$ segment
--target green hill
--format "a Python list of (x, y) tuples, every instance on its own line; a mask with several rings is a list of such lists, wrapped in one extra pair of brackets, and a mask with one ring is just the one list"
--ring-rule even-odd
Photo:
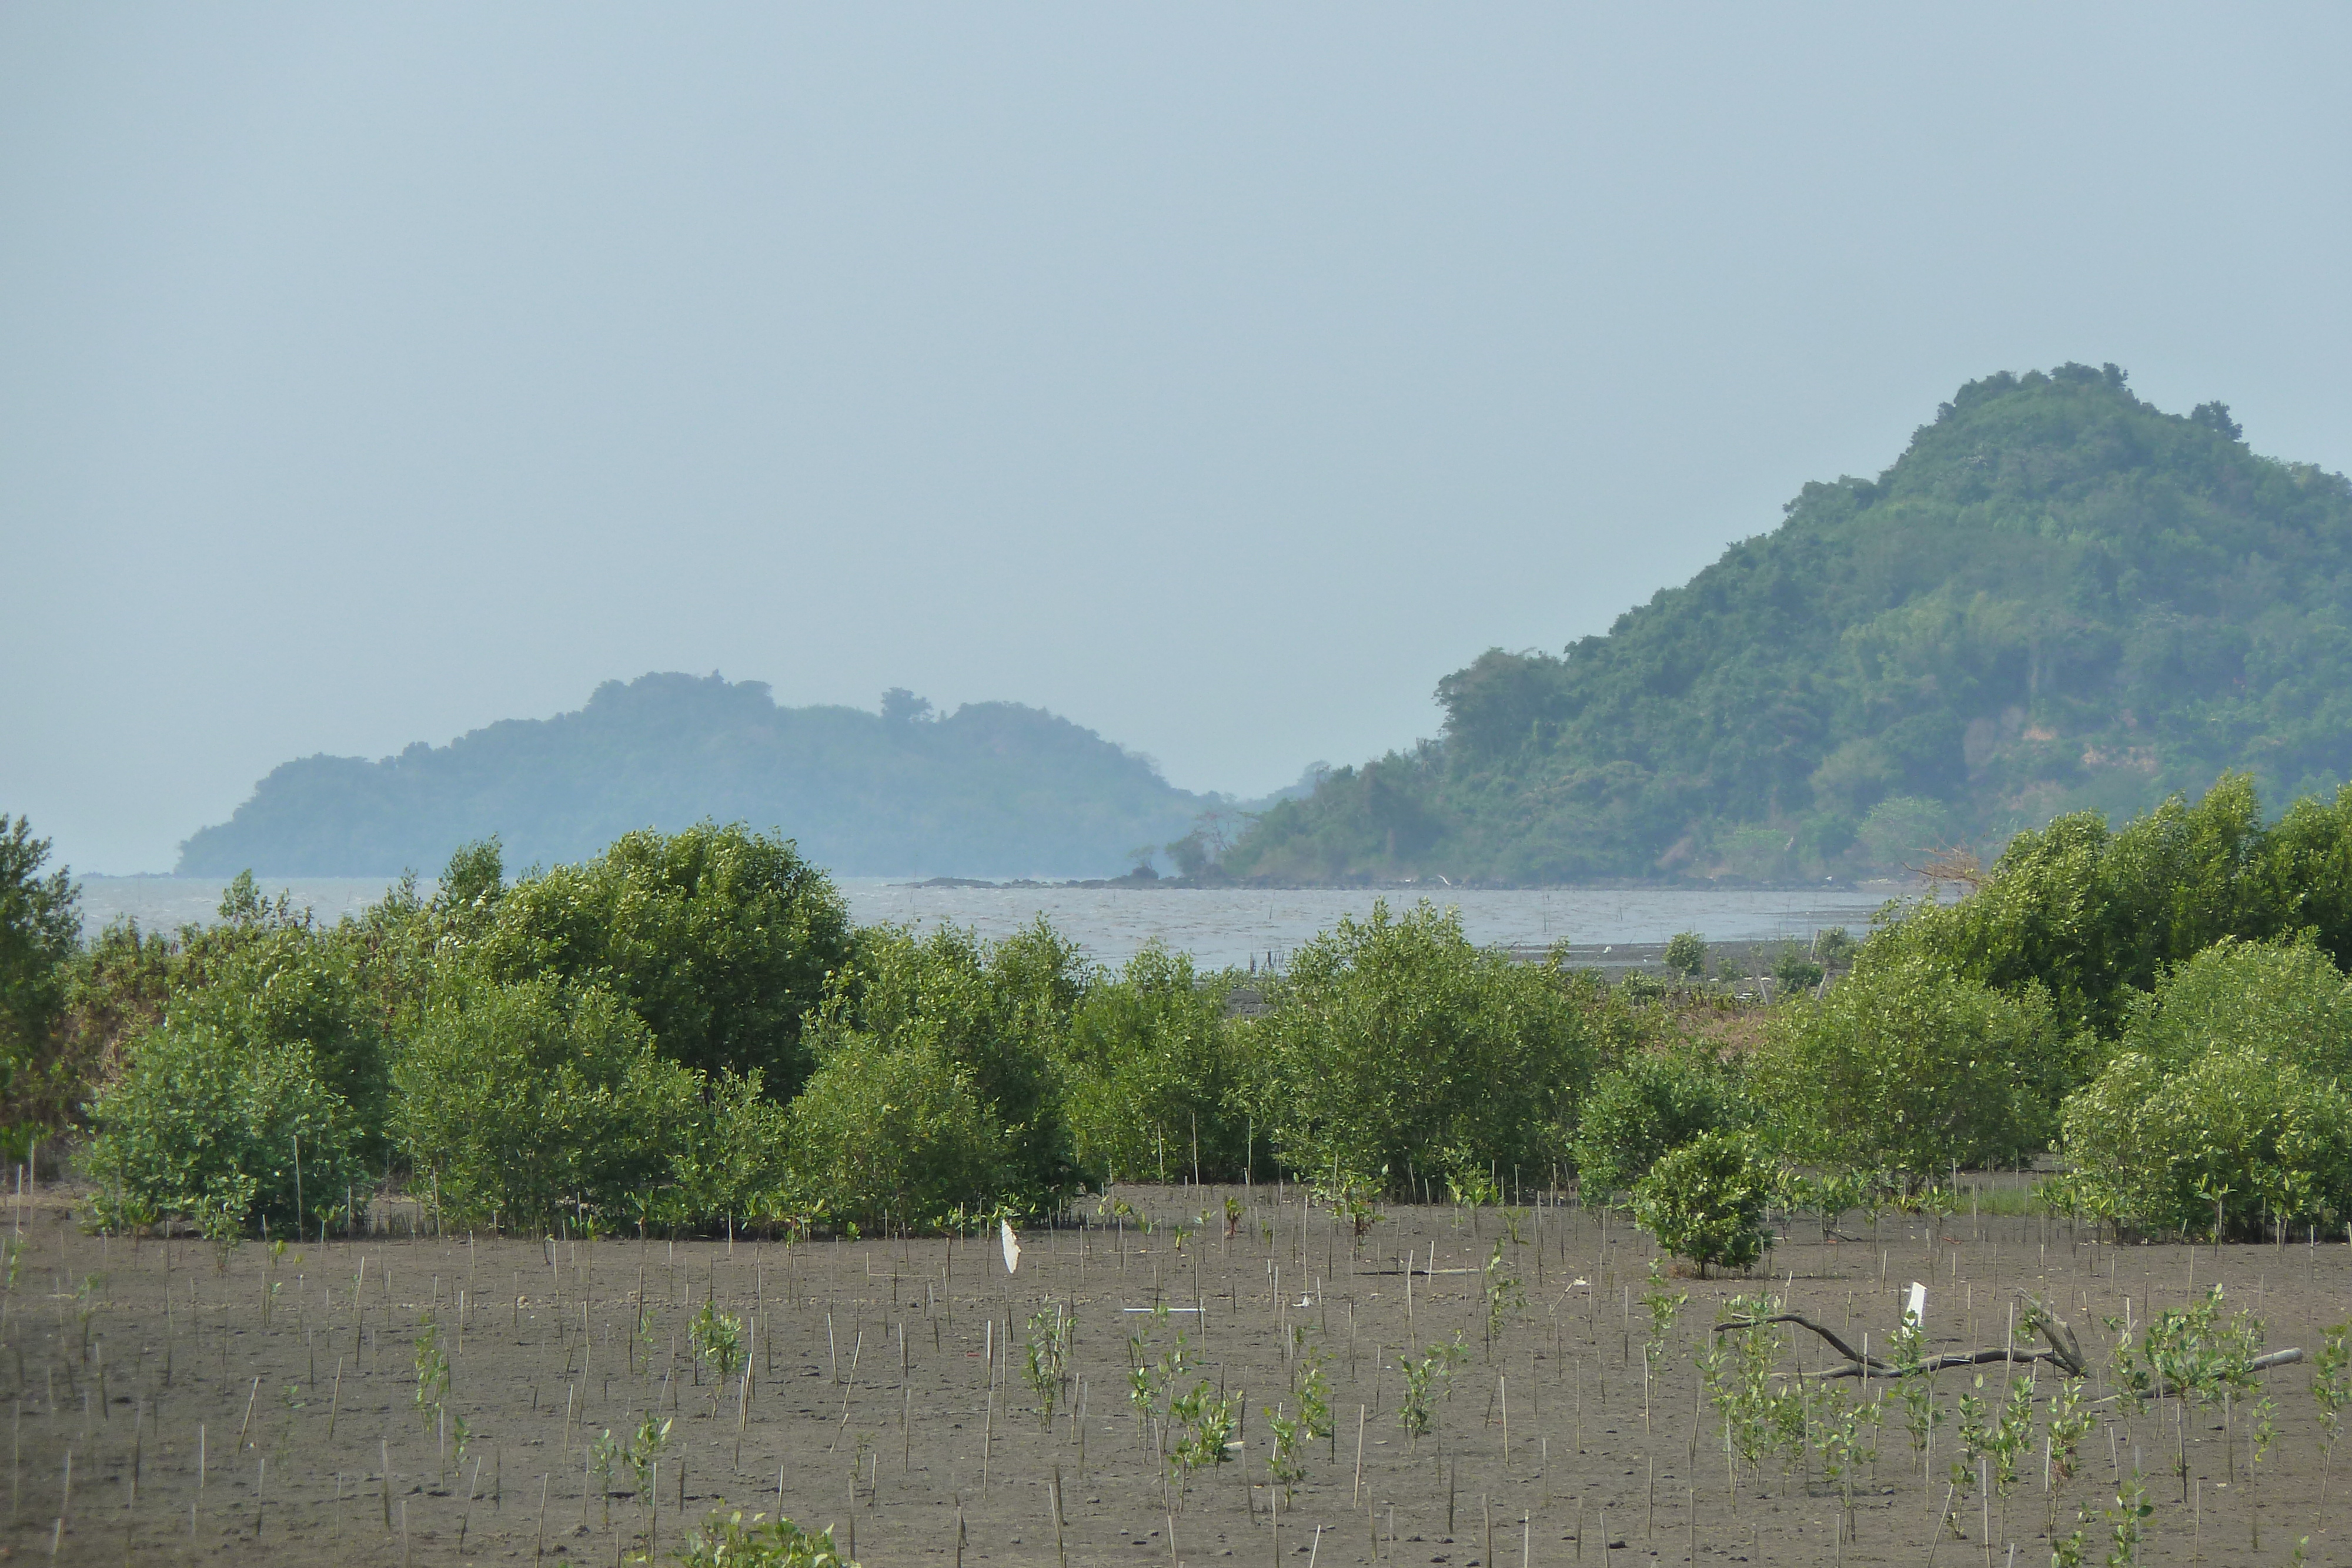
[(2000, 374), (1966, 385), (1879, 477), (1806, 485), (1780, 524), (1559, 654), (1492, 651), (1440, 682), (1444, 737), (1328, 777), (1310, 798), (1275, 806), (1224, 861), (1231, 873), (1285, 881), (1426, 875), (1520, 883), (1606, 878), (1795, 880), (1890, 867), (1941, 844), (1990, 845), (2068, 809), (2128, 814), (2175, 790), (2198, 795), (2224, 769), (2248, 769), (2273, 802), (2332, 786), (2352, 772), (2352, 491), (2343, 476), (2252, 454), (2221, 403), (2171, 416), (2134, 397), (2120, 371), (2068, 364), (2048, 373)]
[(1184, 835), (1201, 811), (1223, 801), (1171, 788), (1149, 761), (1044, 710), (1003, 703), (968, 705), (938, 718), (904, 692), (886, 699), (884, 715), (840, 706), (778, 707), (764, 684), (659, 673), (598, 687), (583, 709), (543, 720), (505, 720), (435, 748), (421, 742), (382, 760), (318, 756), (278, 766), (225, 824), (201, 829), (182, 846), (180, 874), (369, 875), (437, 870), (459, 843), (499, 833), (509, 867), (584, 859), (632, 828), (678, 830), (706, 817), (783, 831), (814, 862), (842, 874), (1115, 875), (1133, 864), (1129, 850)]

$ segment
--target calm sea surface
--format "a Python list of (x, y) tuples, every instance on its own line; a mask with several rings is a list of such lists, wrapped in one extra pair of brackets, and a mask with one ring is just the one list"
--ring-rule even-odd
[[(1155, 937), (1209, 968), (1281, 956), (1346, 915), (1364, 916), (1384, 896), (1394, 909), (1411, 905), (1415, 891), (1173, 889), (1054, 887), (924, 887), (877, 879), (841, 879), (839, 885), (856, 921), (971, 927), (984, 938), (1004, 936), (1042, 915), (1100, 962), (1118, 964)], [(1779, 891), (1549, 890), (1533, 891), (1431, 890), (1432, 902), (1459, 909), (1466, 933), (1479, 944), (1539, 947), (1565, 938), (1579, 944), (1653, 943), (1691, 929), (1716, 942), (1803, 938), (1823, 926), (1844, 925), (1859, 935), (1886, 898), (1910, 890), (1891, 885)], [(146, 928), (215, 919), (222, 885), (212, 878), (88, 877), (81, 882), (85, 929), (93, 932), (119, 916), (133, 916)], [(329, 921), (359, 910), (385, 893), (386, 880), (281, 879), (263, 883)]]

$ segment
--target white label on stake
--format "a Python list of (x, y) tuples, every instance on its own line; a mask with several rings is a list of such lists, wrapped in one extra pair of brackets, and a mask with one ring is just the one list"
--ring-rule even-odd
[(1016, 1272), (1021, 1252), (1021, 1248), (1015, 1232), (1007, 1220), (1000, 1220), (1001, 1235), (1003, 1260), (1008, 1275)]
[(1923, 1324), (1927, 1288), (1923, 1283), (1914, 1281), (1909, 1288), (1905, 1313), (1906, 1318), (1915, 1326)]

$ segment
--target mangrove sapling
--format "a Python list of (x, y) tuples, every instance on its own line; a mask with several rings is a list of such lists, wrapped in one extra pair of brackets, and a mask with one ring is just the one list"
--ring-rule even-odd
[(698, 1315), (689, 1322), (689, 1343), (697, 1363), (709, 1363), (713, 1372), (712, 1414), (715, 1418), (726, 1386), (742, 1366), (746, 1357), (741, 1320), (730, 1314), (718, 1312), (707, 1297)]
[(2136, 1568), (2138, 1548), (2144, 1541), (2146, 1521), (2153, 1514), (2153, 1505), (2147, 1500), (2147, 1492), (2140, 1471), (2136, 1468), (2116, 1494), (2115, 1506), (2103, 1510), (2104, 1519), (2110, 1528), (2111, 1545), (2105, 1562), (2108, 1568)]
[(1753, 1472), (1780, 1438), (1784, 1412), (1773, 1384), (1782, 1343), (1769, 1326), (1781, 1320), (1780, 1297), (1766, 1293), (1735, 1298), (1727, 1305), (1730, 1317), (1715, 1326), (1713, 1354), (1701, 1357), (1700, 1367), (1710, 1396), (1726, 1424), (1727, 1439), (1732, 1454)]
[(2277, 1435), (2275, 1402), (2266, 1395), (2256, 1401), (2249, 1413), (2249, 1463), (2247, 1476), (2252, 1497), (2249, 1509), (2252, 1550), (2260, 1551), (2259, 1519), (2259, 1466), (2266, 1458)]
[(2119, 1336), (2113, 1358), (2120, 1398), (2136, 1412), (2148, 1400), (2191, 1395), (2210, 1405), (2255, 1389), (2254, 1374), (2305, 1359), (2300, 1347), (2263, 1354), (2263, 1324), (2243, 1310), (2224, 1320), (2220, 1315), (2224, 1301), (2223, 1288), (2218, 1284), (2194, 1307), (2162, 1310), (2147, 1320), (2137, 1337), (2123, 1319), (2110, 1317), (2104, 1321)]
[(1875, 1463), (1876, 1452), (1873, 1437), (1881, 1417), (1881, 1407), (1876, 1401), (1849, 1401), (1824, 1389), (1821, 1407), (1811, 1413), (1825, 1482), (1835, 1488), (1841, 1500), (1845, 1540), (1853, 1541), (1855, 1521), (1854, 1479), (1860, 1469)]
[(1383, 1218), (1375, 1206), (1376, 1186), (1348, 1176), (1320, 1190), (1318, 1195), (1328, 1206), (1334, 1218), (1347, 1223), (1350, 1228), (1352, 1256), (1360, 1257), (1363, 1239)]
[(1946, 1412), (1937, 1402), (1932, 1380), (1917, 1375), (1924, 1367), (1924, 1332), (1916, 1317), (1906, 1312), (1903, 1325), (1889, 1336), (1892, 1357), (1889, 1373), (1895, 1382), (1897, 1399), (1904, 1412), (1905, 1425), (1916, 1458), (1924, 1475), (1935, 1427), (1946, 1419)]
[[(1155, 1364), (1149, 1360), (1148, 1342), (1141, 1329), (1129, 1333), (1129, 1344), (1130, 1365), (1129, 1375), (1130, 1406), (1137, 1411), (1142, 1429), (1153, 1436), (1156, 1451), (1165, 1455), (1171, 1430), (1176, 1385), (1192, 1366), (1187, 1339), (1181, 1330), (1176, 1332), (1174, 1346)], [(1164, 1303), (1155, 1312), (1155, 1318), (1166, 1317)]]
[(1300, 1412), (1299, 1419), (1302, 1441), (1324, 1438), (1333, 1444), (1331, 1458), (1336, 1464), (1336, 1425), (1330, 1403), (1331, 1385), (1325, 1370), (1328, 1356), (1320, 1348), (1301, 1354), (1295, 1363), (1297, 1368), (1295, 1386)]
[(2324, 1329), (2322, 1346), (2314, 1359), (2312, 1389), (2325, 1443), (2320, 1500), (2324, 1503), (2334, 1448), (2340, 1435), (2346, 1406), (2352, 1402), (2352, 1320)]
[(416, 1379), (415, 1405), (429, 1430), (435, 1428), (440, 1420), (449, 1384), (449, 1362), (434, 1313), (428, 1310), (420, 1320), (420, 1331), (414, 1343), (414, 1364)]
[(672, 1427), (671, 1418), (657, 1418), (649, 1413), (619, 1455), (632, 1474), (635, 1495), (641, 1507), (650, 1512), (658, 1504), (654, 1492), (659, 1458), (669, 1441)]
[(2084, 1406), (2084, 1380), (2078, 1378), (2063, 1378), (2045, 1406), (2045, 1437), (2050, 1481), (2048, 1523), (2053, 1537), (2058, 1497), (2076, 1471), (2081, 1443), (2096, 1426), (2096, 1416)]
[(1235, 1416), (1240, 1406), (1240, 1396), (1222, 1395), (1205, 1379), (1200, 1379), (1185, 1393), (1170, 1399), (1167, 1420), (1174, 1438), (1167, 1458), (1178, 1482), (1177, 1506), (1181, 1510), (1193, 1475), (1199, 1470), (1231, 1461)]
[(1444, 1391), (1454, 1368), (1467, 1358), (1463, 1335), (1457, 1331), (1453, 1343), (1430, 1345), (1423, 1357), (1401, 1356), (1399, 1368), (1406, 1387), (1398, 1410), (1400, 1423), (1408, 1433), (1411, 1446), (1433, 1429), (1434, 1423), (1433, 1394)]
[(751, 1515), (748, 1522), (740, 1510), (728, 1514), (711, 1513), (670, 1559), (683, 1568), (857, 1568), (835, 1542), (832, 1527), (812, 1534), (786, 1517), (770, 1521), (761, 1512)]
[(1649, 1390), (1657, 1375), (1681, 1309), (1688, 1302), (1689, 1292), (1669, 1288), (1656, 1259), (1650, 1261), (1648, 1288), (1640, 1299), (1649, 1315), (1649, 1327), (1644, 1346), (1644, 1413), (1647, 1419)]
[(1076, 1320), (1055, 1303), (1041, 1310), (1029, 1320), (1023, 1378), (1037, 1399), (1040, 1427), (1050, 1425), (1066, 1380)]
[(1285, 1407), (1279, 1404), (1263, 1410), (1273, 1438), (1268, 1459), (1269, 1484), (1280, 1488), (1282, 1500), (1286, 1505), (1294, 1500), (1297, 1485), (1307, 1476), (1302, 1454), (1308, 1437), (1300, 1420), (1285, 1415)]
[(1990, 1448), (1997, 1496), (2004, 1500), (2018, 1479), (2021, 1461), (2032, 1448), (2034, 1385), (2032, 1374), (2011, 1378), (2006, 1396), (1990, 1436)]
[(1482, 1270), (1482, 1291), (1486, 1312), (1485, 1357), (1491, 1361), (1493, 1343), (1501, 1333), (1509, 1313), (1516, 1308), (1524, 1308), (1524, 1291), (1517, 1274), (1504, 1268), (1506, 1242), (1498, 1240)]

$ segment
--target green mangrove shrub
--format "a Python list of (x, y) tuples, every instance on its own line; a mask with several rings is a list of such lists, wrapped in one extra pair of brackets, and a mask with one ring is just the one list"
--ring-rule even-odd
[(1754, 1112), (1734, 1071), (1706, 1051), (1682, 1047), (1638, 1054), (1598, 1077), (1584, 1102), (1572, 1151), (1580, 1189), (1588, 1202), (1629, 1191), (1664, 1154), (1705, 1133), (1739, 1130), (1752, 1124)]
[(952, 1211), (979, 1209), (1007, 1195), (1010, 1155), (1003, 1129), (990, 1113), (968, 1068), (935, 1045), (894, 1046), (868, 1035), (851, 1035), (839, 1041), (788, 1109), (788, 1144), (794, 1186), (815, 1214), (870, 1227), (929, 1228), (942, 1224)]
[(802, 1041), (803, 1018), (823, 997), (827, 977), (847, 959), (852, 936), (845, 906), (825, 874), (803, 859), (790, 840), (707, 821), (679, 833), (632, 831), (584, 863), (562, 865), (505, 887), (479, 856), (461, 867), (469, 896), (447, 913), (467, 964), (499, 981), (542, 978), (611, 990), (644, 1020), (663, 1056), (707, 1073), (762, 1071), (771, 1094), (789, 1098), (812, 1065)]
[(600, 988), (577, 989), (543, 977), (500, 985), (468, 977), (444, 985), (425, 1003), (413, 1040), (394, 1068), (394, 1137), (419, 1180), (433, 1183), (444, 1216), (453, 1223), (533, 1227), (553, 1224), (561, 1213), (602, 1215), (608, 1225), (645, 1207), (645, 1196), (669, 1182), (671, 1156), (700, 1115), (699, 1077), (656, 1053), (647, 1028), (617, 998)]
[(1456, 912), (1440, 912), (1424, 900), (1399, 916), (1382, 900), (1365, 921), (1349, 918), (1300, 948), (1269, 994), (1276, 1011), (1258, 1023), (1257, 1117), (1292, 1168), (1336, 1184), (1353, 1180), (1402, 1194), (1417, 1173), (1546, 1172), (1563, 1156), (1596, 1056), (1591, 1029), (1564, 980), (1546, 967), (1517, 964), (1469, 942)]
[(2011, 1163), (2045, 1145), (2053, 1128), (2068, 1050), (2044, 994), (2030, 986), (2013, 996), (1959, 977), (1929, 958), (1899, 953), (1884, 962), (1865, 963), (1818, 1001), (1800, 1000), (1776, 1019), (1754, 1060), (1748, 1081), (1781, 1150), (1800, 1164), (1895, 1171), (1922, 1182), (1957, 1164), (1969, 1167)]
[(856, 1046), (860, 1074), (874, 1072), (887, 1052), (950, 1074), (986, 1124), (993, 1149), (986, 1179), (970, 1186), (968, 1198), (1002, 1200), (1025, 1209), (1049, 1207), (1076, 1187), (1057, 1064), (1087, 980), (1076, 949), (1041, 919), (1023, 931), (985, 945), (970, 932), (950, 929), (922, 935), (889, 925), (860, 929), (851, 959), (829, 980), (824, 1005), (811, 1021), (810, 1041), (822, 1068)]
[(1237, 1179), (1246, 1156), (1247, 1113), (1240, 1091), (1245, 1075), (1235, 1040), (1223, 1018), (1223, 988), (1201, 985), (1188, 956), (1171, 953), (1155, 940), (1132, 958), (1116, 977), (1097, 977), (1076, 1005), (1056, 1065), (1074, 1163), (1084, 1176), (1116, 1181), (1158, 1181), (1191, 1175), (1197, 1161), (1203, 1180)]
[(1711, 1265), (1748, 1270), (1770, 1248), (1773, 1237), (1764, 1221), (1777, 1171), (1746, 1134), (1706, 1133), (1661, 1157), (1633, 1189), (1633, 1218), (1670, 1253), (1696, 1263), (1703, 1279)]
[(2352, 1096), (2295, 1066), (2242, 1048), (2201, 1055), (2179, 1071), (2168, 1072), (2152, 1057), (2127, 1050), (2094, 1083), (2069, 1098), (2064, 1109), (2063, 1149), (2073, 1168), (2074, 1197), (2088, 1211), (2158, 1233), (2258, 1237), (2269, 1222), (2335, 1224), (2352, 1209)]
[(97, 1132), (89, 1151), (93, 1223), (118, 1230), (173, 1217), (197, 1222), (208, 1235), (236, 1235), (267, 1224), (279, 1233), (316, 1230), (320, 1217), (343, 1211), (347, 1193), (369, 1179), (361, 1155), (364, 1134), (348, 1101), (332, 1087), (310, 1048), (301, 1042), (254, 1041), (213, 1023), (173, 1019), (139, 1039), (129, 1071), (100, 1095), (92, 1111)]

